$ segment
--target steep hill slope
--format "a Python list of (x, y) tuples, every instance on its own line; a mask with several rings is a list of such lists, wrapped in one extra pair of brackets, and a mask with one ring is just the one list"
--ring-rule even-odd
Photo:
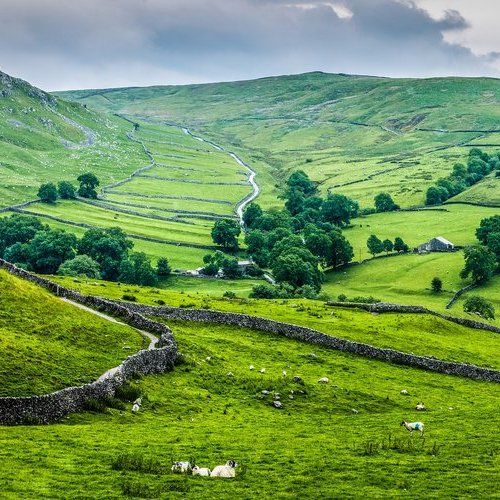
[[(500, 81), (496, 79), (473, 78), (396, 79), (316, 73), (239, 82), (201, 85), (113, 89), (67, 92), (64, 96), (95, 107), (158, 120), (187, 124), (218, 140), (240, 147), (244, 155), (258, 168), (264, 183), (263, 200), (272, 203), (276, 190), (273, 182), (282, 180), (292, 169), (302, 168), (321, 184), (324, 191), (332, 188), (353, 196), (366, 205), (371, 203), (374, 194), (382, 190), (390, 191), (402, 206), (423, 204), (423, 191), (435, 180), (449, 171), (455, 161), (459, 161), (475, 141), (481, 142), (486, 150), (496, 150), (500, 145), (496, 132), (500, 132)], [(488, 203), (488, 194), (480, 201)]]
[(74, 181), (79, 174), (91, 170), (100, 178), (102, 184), (119, 180), (128, 175), (147, 161), (140, 145), (129, 140), (126, 135), (132, 125), (112, 115), (105, 116), (87, 109), (83, 105), (69, 102), (42, 91), (21, 80), (0, 72), (0, 208), (35, 198), (40, 182)]

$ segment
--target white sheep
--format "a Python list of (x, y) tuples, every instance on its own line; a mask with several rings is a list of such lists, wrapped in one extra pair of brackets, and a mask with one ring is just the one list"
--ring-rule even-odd
[(133, 413), (137, 413), (140, 409), (140, 405), (138, 404), (134, 404), (132, 408), (132, 411)]
[(228, 460), (225, 465), (220, 465), (215, 467), (212, 471), (210, 475), (211, 477), (234, 478), (235, 476), (235, 468), (237, 467), (237, 463), (232, 460)]
[(211, 472), (212, 471), (208, 468), (201, 468), (195, 465), (195, 466), (192, 467), (192, 473), (193, 475), (206, 476), (210, 476)]
[(140, 397), (136, 399), (133, 403), (134, 405), (138, 405), (141, 406), (142, 402), (142, 397)]
[(254, 365), (250, 365), (249, 368), (250, 370), (254, 370)]
[(177, 461), (179, 462), (174, 462), (171, 469), (173, 473), (187, 473), (191, 471), (192, 469), (190, 462), (184, 461)]
[(423, 402), (419, 402), (419, 404), (418, 402), (415, 408), (418, 411), (425, 411), (426, 409), (426, 408)]
[(323, 377), (318, 380), (318, 383), (322, 383), (324, 384), (329, 383), (329, 381), (328, 377)]
[(423, 436), (424, 428), (424, 424), (421, 422), (407, 422), (403, 420), (401, 424), (403, 426), (411, 433), (412, 435), (413, 431), (419, 431)]
[(286, 377), (287, 375), (287, 373), (284, 369), (282, 372), (283, 377)]
[(408, 390), (404, 389), (400, 391), (400, 394), (405, 395), (409, 395), (409, 394)]
[(262, 368), (258, 371), (261, 373), (265, 373), (266, 371), (266, 369), (264, 368)]

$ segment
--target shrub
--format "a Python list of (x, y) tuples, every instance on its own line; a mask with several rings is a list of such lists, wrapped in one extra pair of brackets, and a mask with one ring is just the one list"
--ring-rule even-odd
[(165, 301), (161, 299), (157, 299), (155, 302), (159, 305), (165, 305)]
[(86, 255), (79, 255), (71, 259), (64, 262), (59, 266), (58, 274), (68, 276), (76, 277), (81, 276), (85, 276), (88, 278), (92, 278), (96, 279), (100, 277), (100, 269), (99, 264), (90, 257)]
[(340, 296), (339, 294), (337, 298), (338, 300), (338, 301), (342, 302), (346, 302), (347, 300), (347, 296), (344, 294), (340, 294)]
[(270, 285), (263, 284), (259, 285), (255, 285), (252, 289), (252, 291), (249, 297), (254, 298), (273, 299), (278, 297), (278, 293), (276, 287)]
[(157, 265), (157, 272), (158, 276), (165, 277), (169, 276), (171, 273), (171, 268), (168, 259), (164, 257), (160, 257), (158, 260)]
[(141, 389), (128, 383), (125, 383), (117, 388), (115, 392), (115, 397), (123, 401), (132, 402), (141, 396)]
[(58, 183), (58, 194), (61, 199), (74, 199), (76, 196), (76, 191), (73, 185), (69, 182), (65, 181), (62, 181)]
[(41, 185), (38, 191), (38, 196), (42, 202), (49, 203), (53, 203), (57, 200), (58, 194), (56, 186), (52, 183), (46, 183)]
[(442, 280), (438, 277), (434, 277), (431, 282), (431, 288), (433, 292), (438, 293), (442, 291), (442, 287), (443, 285)]
[(113, 470), (121, 470), (143, 472), (143, 473), (160, 474), (166, 471), (166, 468), (157, 460), (153, 458), (147, 458), (138, 454), (120, 454), (113, 462), (111, 466)]
[(124, 294), (121, 299), (132, 302), (136, 302), (137, 300), (136, 296), (129, 294)]
[(223, 295), (224, 298), (233, 299), (237, 298), (236, 297), (236, 295), (234, 291), (225, 291)]
[(464, 312), (476, 314), (485, 319), (495, 319), (495, 310), (493, 304), (485, 299), (479, 296), (471, 296), (465, 300), (463, 307)]

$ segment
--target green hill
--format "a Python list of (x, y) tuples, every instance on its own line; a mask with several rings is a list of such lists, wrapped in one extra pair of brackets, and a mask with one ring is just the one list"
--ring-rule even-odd
[[(113, 89), (68, 92), (61, 95), (96, 108), (189, 125), (222, 142), (235, 146), (258, 170), (263, 188), (261, 199), (270, 204), (275, 203), (276, 181), (280, 181), (294, 169), (301, 168), (321, 184), (323, 192), (330, 188), (351, 195), (364, 205), (371, 205), (375, 193), (388, 190), (401, 206), (423, 204), (425, 189), (451, 169), (453, 163), (463, 158), (474, 141), (491, 145), (482, 147), (487, 151), (499, 149), (498, 133), (500, 129), (500, 83), (498, 79), (472, 78), (395, 79), (318, 73), (309, 74), (275, 77), (249, 81), (216, 84)], [(491, 198), (478, 196), (481, 201), (487, 204)]]
[(0, 396), (25, 396), (42, 394), (74, 385), (84, 384), (95, 380), (107, 370), (116, 366), (131, 353), (148, 346), (136, 330), (125, 325), (115, 324), (62, 301), (40, 287), (0, 270)]

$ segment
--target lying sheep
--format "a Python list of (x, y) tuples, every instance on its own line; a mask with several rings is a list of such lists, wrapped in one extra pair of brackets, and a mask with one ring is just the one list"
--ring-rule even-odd
[(323, 377), (318, 380), (318, 383), (325, 383), (323, 384), (329, 383), (329, 381), (328, 377)]
[(237, 467), (237, 463), (233, 460), (228, 460), (225, 465), (220, 465), (215, 467), (212, 471), (210, 475), (211, 477), (234, 478), (235, 476), (235, 468)]
[(265, 373), (266, 371), (266, 369), (264, 368), (262, 368), (258, 371), (261, 373)]
[(426, 408), (423, 402), (419, 402), (419, 404), (418, 402), (415, 408), (418, 411), (425, 411), (426, 409)]
[(206, 476), (210, 476), (211, 472), (212, 471), (208, 468), (201, 468), (195, 465), (195, 466), (192, 467), (192, 473), (193, 475)]
[(192, 468), (190, 462), (184, 461), (177, 461), (179, 462), (174, 462), (171, 469), (173, 473), (186, 473), (191, 472)]
[(132, 408), (132, 412), (137, 414), (140, 409), (140, 405), (138, 404), (134, 404)]

